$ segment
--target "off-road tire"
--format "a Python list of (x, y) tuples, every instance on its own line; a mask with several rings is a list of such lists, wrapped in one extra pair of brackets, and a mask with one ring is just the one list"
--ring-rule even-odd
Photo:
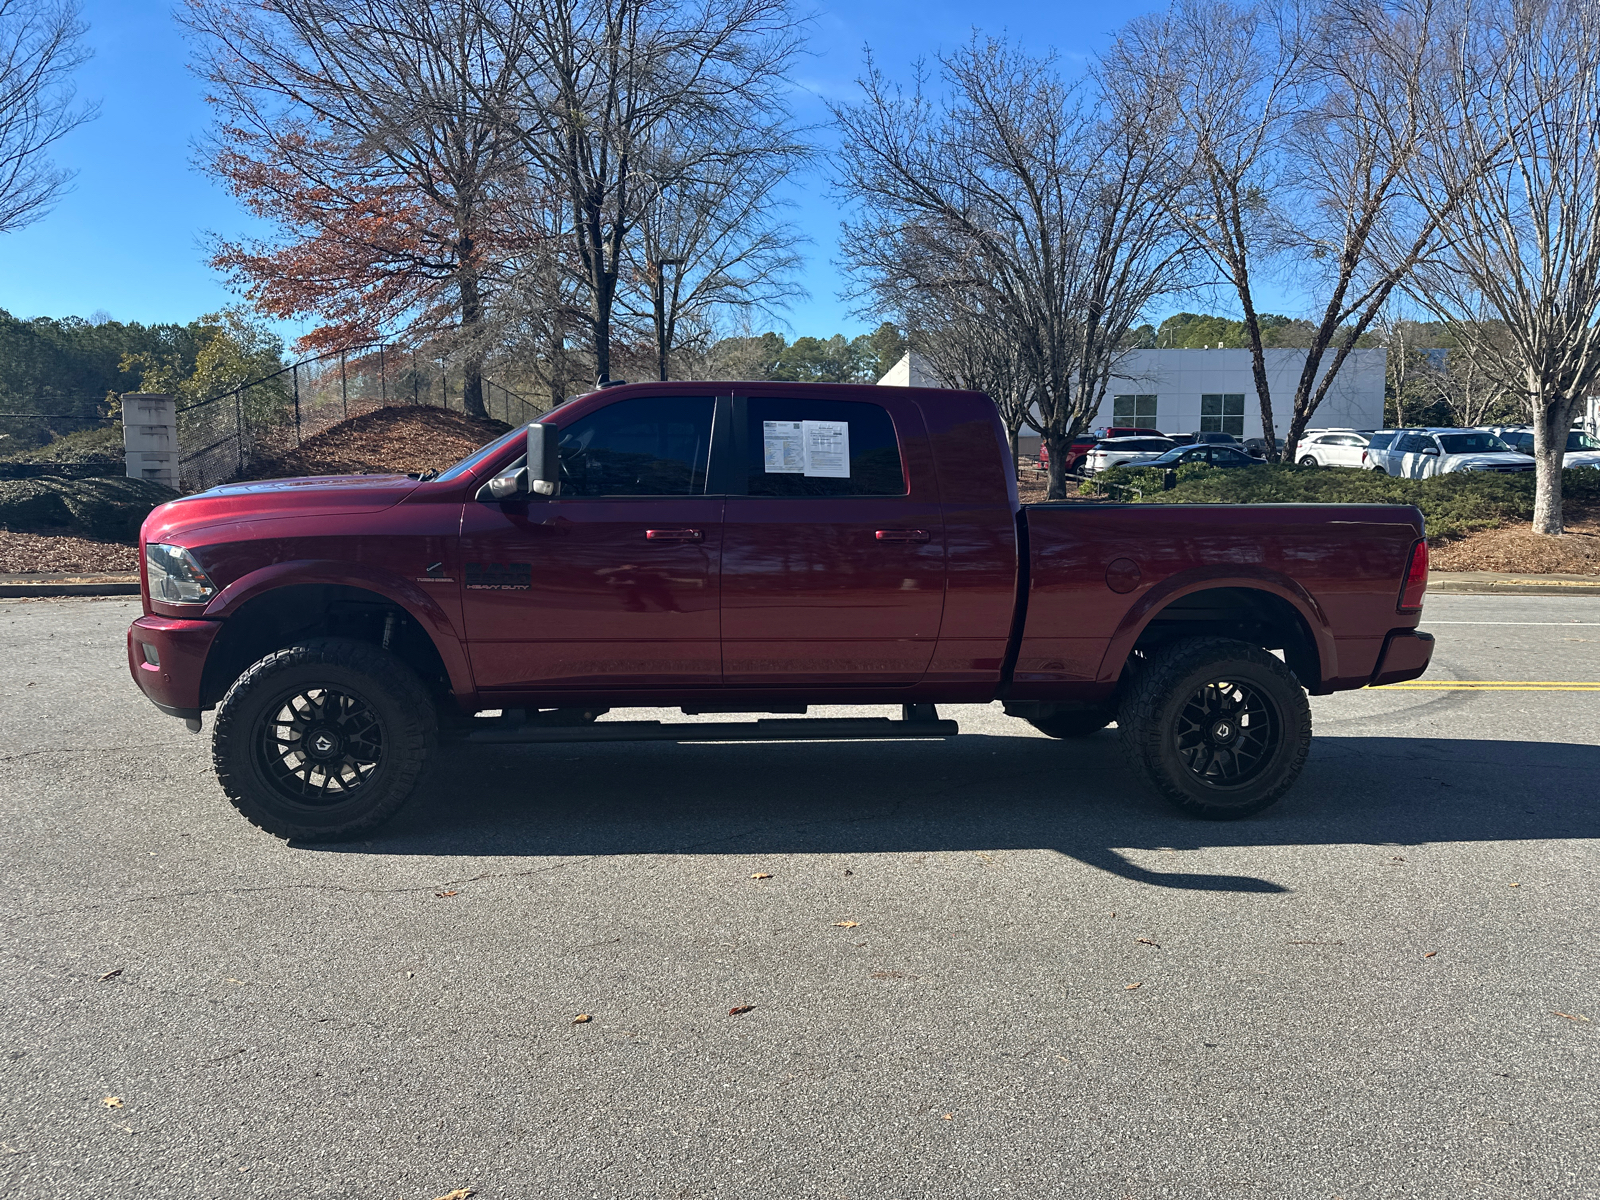
[[(1309, 704), (1301, 684), (1281, 661), (1263, 649), (1238, 640), (1220, 637), (1196, 637), (1175, 642), (1151, 654), (1124, 690), (1117, 718), (1122, 749), (1132, 771), (1165, 799), (1189, 814), (1213, 820), (1235, 819), (1259, 812), (1279, 799), (1297, 780), (1309, 750), (1312, 730)], [(1250, 756), (1263, 717), (1269, 728), (1252, 765), (1229, 782), (1225, 767)], [(1216, 741), (1216, 730), (1231, 723), (1233, 743)], [(1255, 730), (1240, 729), (1239, 714), (1258, 722)], [(1239, 708), (1207, 710), (1208, 698)], [(1203, 719), (1204, 731), (1197, 734), (1195, 717), (1202, 712), (1212, 712)], [(1208, 763), (1208, 773), (1196, 770), (1196, 762)], [(1214, 687), (1223, 682), (1237, 685), (1231, 690)], [(1234, 701), (1235, 692), (1246, 700)]]
[(1053, 713), (1049, 716), (1028, 718), (1028, 723), (1035, 728), (1053, 738), (1068, 739), (1087, 737), (1106, 727), (1115, 719), (1116, 713), (1112, 706)]
[[(391, 653), (373, 645), (343, 638), (313, 639), (275, 651), (252, 665), (231, 685), (218, 708), (213, 730), (213, 760), (216, 774), (231, 802), (250, 822), (280, 838), (308, 842), (351, 840), (381, 825), (404, 805), (425, 769), (436, 744), (437, 718), (433, 701), (415, 673)], [(335, 730), (334, 749), (361, 744), (372, 759), (366, 770), (328, 760), (348, 777), (350, 786), (309, 798), (291, 795), (297, 779), (303, 792), (315, 791), (319, 770), (325, 785), (334, 775), (298, 751), (309, 784), (268, 747), (286, 744), (274, 730), (285, 728), (285, 706), (319, 692), (349, 699), (322, 726)], [(352, 712), (345, 740), (338, 741), (339, 720)], [(310, 746), (310, 736), (293, 740)]]

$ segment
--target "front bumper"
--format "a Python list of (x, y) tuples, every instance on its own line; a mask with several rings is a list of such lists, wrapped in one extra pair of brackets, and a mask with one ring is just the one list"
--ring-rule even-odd
[(176, 619), (157, 616), (145, 616), (136, 620), (127, 631), (128, 668), (140, 690), (162, 711), (172, 716), (188, 719), (200, 717), (204, 665), (212, 642), (223, 625), (218, 621)]
[(1373, 687), (1417, 679), (1425, 672), (1430, 662), (1435, 640), (1431, 634), (1415, 630), (1393, 630), (1387, 637), (1370, 682)]

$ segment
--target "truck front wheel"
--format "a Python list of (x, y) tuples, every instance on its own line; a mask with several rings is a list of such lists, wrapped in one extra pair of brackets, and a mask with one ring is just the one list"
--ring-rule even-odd
[(1230, 638), (1200, 637), (1176, 642), (1151, 655), (1126, 692), (1118, 716), (1121, 745), (1132, 769), (1158, 793), (1184, 811), (1207, 819), (1231, 819), (1258, 813), (1281, 797), (1299, 776), (1311, 743), (1311, 714), (1305, 691), (1283, 663), (1261, 648)]
[(250, 822), (279, 837), (304, 841), (333, 841), (357, 837), (392, 817), (408, 799), (433, 752), (437, 725), (433, 702), (415, 674), (393, 654), (367, 643), (329, 638), (311, 640), (270, 653), (243, 673), (223, 696), (214, 725), (213, 758), (217, 776), (232, 803)]

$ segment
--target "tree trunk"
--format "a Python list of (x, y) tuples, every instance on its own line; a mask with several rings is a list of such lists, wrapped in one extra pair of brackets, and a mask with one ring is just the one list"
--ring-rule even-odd
[(1564, 534), (1562, 478), (1564, 456), (1571, 415), (1570, 406), (1562, 401), (1539, 406), (1534, 424), (1536, 478), (1533, 528), (1536, 533), (1557, 536)]
[(1019, 455), (1019, 449), (1018, 445), (1020, 425), (1009, 427), (1009, 438), (1012, 474), (1015, 478), (1019, 477), (1018, 463)]
[[(458, 275), (461, 306), (461, 324), (467, 351), (463, 369), (463, 407), (468, 414), (480, 418), (487, 417), (483, 396), (482, 376), (483, 356), (478, 340), (481, 335), (482, 303), (477, 274), (469, 268), (462, 268)], [(463, 237), (464, 253), (470, 253), (470, 240)]]
[(1244, 320), (1252, 357), (1252, 373), (1260, 409), (1263, 433), (1266, 445), (1265, 455), (1268, 461), (1279, 461), (1279, 456), (1275, 444), (1275, 432), (1269, 384), (1265, 370), (1263, 345), (1258, 316), (1254, 308), (1253, 299), (1246, 276), (1246, 283), (1238, 288), (1244, 315)]
[(1066, 496), (1065, 473), (1065, 463), (1070, 452), (1071, 438), (1047, 432), (1044, 436), (1044, 442), (1049, 451), (1047, 500), (1064, 500)]

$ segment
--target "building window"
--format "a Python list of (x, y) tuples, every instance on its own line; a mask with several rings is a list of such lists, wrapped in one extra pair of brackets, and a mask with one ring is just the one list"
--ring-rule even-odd
[(1242, 437), (1244, 430), (1244, 394), (1204, 394), (1201, 398), (1201, 432), (1222, 432)]
[(1115, 395), (1113, 399), (1113, 424), (1155, 427), (1157, 416), (1157, 395)]

